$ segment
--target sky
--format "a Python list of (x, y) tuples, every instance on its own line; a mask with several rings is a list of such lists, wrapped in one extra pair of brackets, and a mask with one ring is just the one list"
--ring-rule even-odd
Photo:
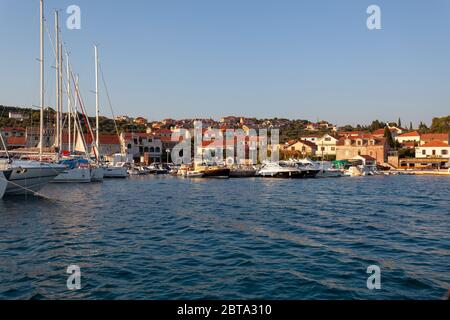
[[(71, 63), (80, 77), (80, 85), (89, 113), (94, 114), (95, 101), (93, 92), (95, 87), (93, 45), (98, 43), (101, 62), (116, 115), (144, 116), (150, 120), (192, 118), (215, 118), (230, 115), (263, 118), (275, 117), (292, 119), (327, 120), (337, 124), (369, 124), (372, 120), (395, 121), (400, 117), (404, 123), (424, 121), (429, 123), (433, 117), (450, 115), (450, 0), (369, 0), (131, 0), (125, 1), (45, 0), (46, 24), (52, 37), (54, 28), (53, 10), (60, 9), (63, 41), (71, 54)], [(0, 105), (39, 106), (39, 0), (0, 0)], [(46, 33), (46, 105), (54, 105), (54, 59)], [(81, 30), (68, 30), (65, 26), (67, 7), (73, 3), (81, 7)], [(369, 30), (366, 25), (368, 5), (377, 4), (381, 10), (382, 30)], [(111, 115), (103, 88), (101, 94), (101, 114)]]

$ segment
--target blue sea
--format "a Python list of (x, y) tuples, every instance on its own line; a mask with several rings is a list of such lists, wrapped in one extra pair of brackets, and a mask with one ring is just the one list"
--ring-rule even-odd
[[(445, 177), (388, 176), (332, 179), (284, 180), (254, 178), (230, 180), (184, 179), (167, 176), (147, 176), (83, 185), (49, 185), (41, 191), (50, 199), (29, 197), (0, 199), (0, 299), (312, 299), (442, 299), (450, 286), (450, 179)], [(72, 291), (67, 289), (68, 265), (78, 265), (81, 271), (81, 289)], [(381, 290), (367, 289), (367, 269), (372, 264), (380, 267)]]

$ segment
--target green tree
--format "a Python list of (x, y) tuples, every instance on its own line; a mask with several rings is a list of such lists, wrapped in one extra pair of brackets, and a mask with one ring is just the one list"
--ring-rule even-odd
[(395, 142), (393, 138), (392, 139), (392, 135), (388, 127), (385, 127), (384, 136), (385, 137), (388, 144), (391, 148), (395, 148)]

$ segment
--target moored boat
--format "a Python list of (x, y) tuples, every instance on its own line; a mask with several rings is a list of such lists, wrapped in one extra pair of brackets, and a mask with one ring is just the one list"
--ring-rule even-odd
[(4, 170), (0, 171), (0, 199), (2, 199), (6, 191), (7, 186), (8, 184), (8, 180), (11, 174), (12, 170)]
[(230, 168), (230, 178), (242, 178), (255, 177), (257, 173), (257, 171), (255, 167), (251, 166), (236, 166), (238, 167), (234, 167)]
[(293, 178), (291, 179), (300, 178), (304, 178), (305, 173), (300, 170), (294, 166), (291, 166), (281, 162), (280, 163), (274, 162), (265, 162), (262, 166), (258, 172), (258, 176), (264, 177), (275, 178)]
[(31, 160), (12, 160), (9, 166), (12, 170), (5, 193), (7, 195), (28, 195), (39, 191), (44, 186), (56, 178), (61, 173), (66, 170), (65, 166), (59, 164), (47, 163)]

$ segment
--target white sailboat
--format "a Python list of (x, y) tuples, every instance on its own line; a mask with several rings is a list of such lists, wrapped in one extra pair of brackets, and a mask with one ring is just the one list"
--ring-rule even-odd
[(44, 122), (44, 1), (40, 0), (40, 131), (39, 154), (39, 161), (29, 160), (21, 160), (9, 159), (0, 161), (0, 165), (3, 169), (12, 170), (5, 192), (6, 195), (21, 195), (34, 194), (60, 174), (65, 168), (61, 165), (50, 163), (46, 163), (42, 162), (43, 156), (44, 138), (43, 140)]
[[(102, 166), (98, 160), (97, 163), (98, 169), (97, 174), (102, 175), (103, 178), (124, 178), (128, 177), (128, 167), (126, 163), (119, 163), (112, 165), (106, 165)], [(95, 146), (97, 158), (98, 159), (100, 158), (100, 151), (99, 147), (100, 143), (99, 134), (99, 62), (98, 47), (94, 45), (95, 59), (95, 69), (96, 101), (96, 141)], [(102, 172), (99, 171), (102, 170)]]

